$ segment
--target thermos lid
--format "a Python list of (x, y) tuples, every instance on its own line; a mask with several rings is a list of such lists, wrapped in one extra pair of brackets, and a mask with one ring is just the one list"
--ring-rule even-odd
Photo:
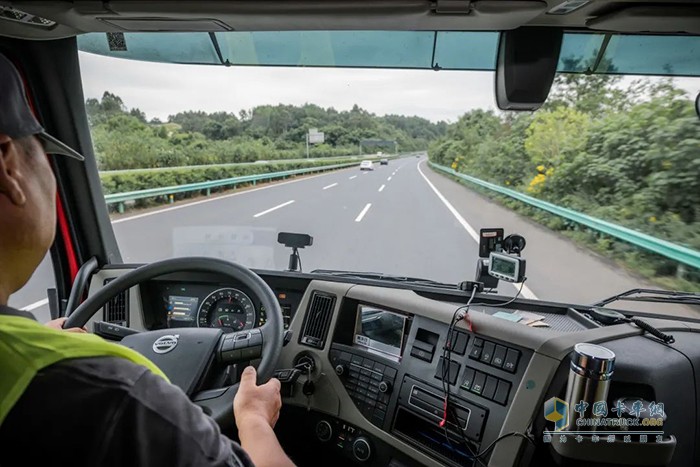
[(615, 353), (604, 347), (595, 344), (585, 343), (579, 343), (574, 346), (574, 350), (571, 362), (571, 369), (582, 375), (597, 379), (609, 379), (613, 372), (615, 361)]

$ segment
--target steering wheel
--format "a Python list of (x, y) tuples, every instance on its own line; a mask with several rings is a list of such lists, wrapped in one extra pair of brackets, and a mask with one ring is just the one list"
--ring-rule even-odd
[(273, 291), (257, 274), (242, 265), (214, 258), (202, 257), (184, 257), (163, 260), (139, 267), (108, 283), (95, 294), (87, 298), (68, 318), (63, 328), (82, 327), (110, 300), (121, 292), (150, 279), (166, 274), (178, 272), (199, 272), (214, 273), (245, 285), (260, 301), (265, 308), (267, 316), (266, 324), (256, 329), (227, 333), (217, 328), (174, 328), (137, 333), (124, 337), (120, 343), (137, 351), (148, 358), (166, 374), (172, 383), (178, 386), (222, 427), (231, 426), (234, 422), (232, 403), (238, 388), (238, 384), (221, 388), (201, 390), (201, 380), (208, 369), (218, 366), (223, 369), (232, 363), (262, 358), (257, 371), (259, 385), (269, 380), (281, 353), (284, 336), (282, 311)]

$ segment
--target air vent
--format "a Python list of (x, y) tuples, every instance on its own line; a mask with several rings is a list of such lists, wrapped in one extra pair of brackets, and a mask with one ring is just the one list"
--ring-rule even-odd
[[(110, 323), (117, 324), (128, 327), (129, 325), (129, 309), (128, 304), (129, 294), (127, 289), (126, 291), (121, 292), (106, 304), (103, 309), (103, 320)], [(104, 281), (105, 285), (114, 279), (108, 279)]]
[(336, 297), (332, 295), (323, 294), (318, 292), (314, 292), (302, 326), (302, 330), (299, 342), (302, 344), (317, 348), (323, 348), (327, 337), (333, 313)]

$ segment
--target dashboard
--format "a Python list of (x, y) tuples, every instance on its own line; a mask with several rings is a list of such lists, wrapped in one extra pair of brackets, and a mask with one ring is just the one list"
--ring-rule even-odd
[[(144, 305), (142, 314), (145, 330), (187, 327), (202, 327), (221, 328), (226, 332), (246, 330), (262, 326), (267, 320), (266, 310), (257, 297), (243, 284), (219, 281), (214, 283), (206, 282), (201, 279), (193, 281), (191, 277), (188, 281), (156, 279), (140, 285), (141, 301)], [(295, 311), (302, 297), (300, 292), (280, 285), (275, 292), (283, 312), (284, 328), (288, 329)]]
[[(520, 299), (501, 307), (497, 297), (482, 296), (469, 310), (469, 320), (451, 321), (469, 297), (462, 291), (326, 277), (302, 273), (260, 272), (260, 276), (272, 288), (282, 308), (286, 327), (291, 335), (276, 366), (282, 371), (310, 361), (311, 369), (283, 389), (283, 413), (275, 429), (285, 450), (300, 464), (393, 466), (462, 466), (567, 465), (567, 460), (593, 466), (596, 452), (610, 465), (636, 464), (680, 466), (700, 464), (695, 442), (700, 431), (700, 371), (700, 324), (697, 320), (644, 318), (676, 339), (671, 346), (642, 335), (641, 329), (629, 324), (604, 326), (592, 320), (583, 306)], [(628, 445), (622, 436), (601, 452), (589, 443), (545, 441), (551, 423), (543, 417), (544, 403), (552, 398), (565, 399), (570, 356), (577, 342), (597, 343), (613, 351), (617, 358), (608, 401), (636, 399), (665, 402), (667, 417), (656, 443)], [(253, 328), (265, 323), (266, 314), (258, 299), (242, 285), (212, 275), (177, 273), (141, 284), (106, 306), (102, 318), (110, 318), (115, 304), (122, 304), (119, 324), (143, 330), (197, 326), (222, 328), (226, 331)], [(95, 274), (88, 293), (94, 293), (105, 283), (130, 269), (112, 267)], [(514, 322), (501, 316), (516, 314), (530, 318)], [(445, 396), (449, 397), (450, 415), (445, 414)], [(476, 452), (485, 452), (478, 461), (473, 457)]]

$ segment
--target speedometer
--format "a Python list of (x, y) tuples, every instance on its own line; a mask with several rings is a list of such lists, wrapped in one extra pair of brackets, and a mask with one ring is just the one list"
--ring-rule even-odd
[(215, 291), (208, 295), (201, 305), (198, 312), (197, 319), (197, 323), (198, 327), (206, 327), (221, 328), (226, 332), (233, 332), (253, 328), (255, 324), (255, 308), (250, 298), (244, 293), (239, 290), (231, 288), (223, 288)]

